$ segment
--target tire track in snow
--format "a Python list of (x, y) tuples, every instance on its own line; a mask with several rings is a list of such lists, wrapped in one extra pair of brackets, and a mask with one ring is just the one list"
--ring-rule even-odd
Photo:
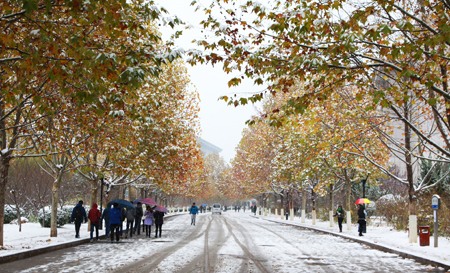
[[(237, 237), (232, 230), (231, 224), (229, 223), (230, 221), (233, 225), (238, 227), (237, 230), (243, 235), (245, 242), (245, 243), (248, 247), (249, 244), (248, 235), (241, 231), (244, 230), (248, 230), (233, 220), (230, 220), (224, 219), (224, 221), (227, 227), (229, 232), (233, 237), (244, 253), (255, 265), (261, 272), (268, 273), (273, 272), (272, 269), (267, 268), (262, 262), (251, 253), (248, 249)], [(256, 246), (252, 246), (254, 247), (252, 248), (256, 250)]]
[[(161, 262), (181, 248), (193, 241), (199, 238), (205, 234), (206, 230), (199, 232), (206, 223), (205, 217), (201, 217), (199, 223), (200, 221), (201, 227), (197, 228), (186, 237), (179, 242), (174, 245), (168, 247), (159, 252), (159, 257), (149, 262), (149, 258), (154, 259), (155, 255), (150, 256), (132, 264), (127, 265), (123, 267), (117, 269), (113, 272), (121, 273), (119, 272), (149, 272), (155, 269)], [(212, 220), (208, 218), (209, 221), (207, 225), (209, 226)]]
[[(230, 232), (226, 237), (223, 226), (224, 225), (222, 216), (212, 216), (212, 223), (205, 231), (205, 240), (203, 253), (195, 258), (181, 269), (177, 272), (197, 272), (201, 267), (205, 273), (210, 273), (208, 272), (213, 271), (216, 263), (218, 251), (222, 248), (223, 245), (231, 236)], [(217, 231), (218, 236), (215, 236), (213, 240), (210, 240), (210, 233), (212, 224), (215, 224), (219, 227)], [(213, 243), (214, 245), (210, 247), (210, 243)], [(199, 267), (199, 262), (201, 264)]]

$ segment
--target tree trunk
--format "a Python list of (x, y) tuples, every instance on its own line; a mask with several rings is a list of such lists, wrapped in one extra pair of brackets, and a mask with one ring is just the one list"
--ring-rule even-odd
[(334, 204), (334, 192), (333, 194), (334, 189), (334, 185), (332, 182), (330, 185), (330, 206), (329, 215), (330, 223), (330, 227), (334, 227), (334, 220), (333, 216)]
[(123, 199), (123, 186), (119, 186), (118, 199)]
[[(407, 180), (409, 184), (409, 188), (408, 192), (409, 196), (409, 228), (410, 234), (409, 239), (409, 243), (417, 243), (417, 218), (415, 189), (414, 188), (414, 174), (412, 162), (412, 157), (410, 153), (405, 154)], [(409, 153), (412, 149), (411, 144), (411, 130), (406, 121), (404, 125), (405, 141), (405, 148)], [(406, 103), (404, 107), (405, 114), (405, 118), (410, 119), (409, 107)]]
[(291, 196), (289, 204), (290, 220), (293, 221), (294, 219), (294, 201), (293, 194), (291, 191)]
[(312, 225), (315, 225), (316, 223), (316, 218), (315, 201), (315, 193), (313, 188), (311, 191), (312, 207)]
[(351, 231), (351, 213), (352, 209), (351, 204), (351, 191), (352, 193), (351, 186), (351, 182), (347, 172), (347, 169), (344, 170), (345, 179), (346, 197), (346, 210), (347, 216), (346, 214), (347, 226), (347, 230)]
[(304, 189), (302, 192), (302, 200), (301, 217), (301, 223), (305, 223), (306, 222), (305, 218), (306, 214), (306, 200), (307, 202), (306, 196), (306, 192)]
[(274, 192), (273, 196), (274, 204), (274, 210), (275, 218), (277, 218), (278, 214), (278, 201), (277, 203), (278, 198), (275, 192)]
[(9, 170), (9, 163), (10, 159), (8, 158), (1, 158), (0, 173), (0, 246), (4, 246), (3, 240), (4, 230), (4, 219), (5, 209), (4, 211), (5, 206), (6, 190), (7, 181)]
[(58, 199), (58, 195), (61, 183), (62, 177), (59, 170), (58, 169), (56, 176), (55, 175), (55, 180), (53, 184), (52, 193), (52, 197), (51, 216), (50, 237), (57, 237), (57, 219)]

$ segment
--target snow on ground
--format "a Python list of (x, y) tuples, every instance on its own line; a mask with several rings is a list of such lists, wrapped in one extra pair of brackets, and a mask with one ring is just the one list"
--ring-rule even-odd
[[(80, 232), (80, 239), (75, 238), (75, 225), (69, 223), (57, 229), (58, 235), (57, 237), (50, 237), (50, 228), (42, 228), (39, 223), (22, 223), (22, 232), (19, 232), (19, 226), (16, 224), (4, 224), (4, 249), (0, 250), (0, 256), (4, 256), (34, 249), (72, 242), (82, 239), (86, 239), (90, 238), (90, 232), (87, 231), (88, 225), (84, 223), (81, 225)], [(105, 235), (105, 229), (103, 225), (103, 230), (99, 230), (99, 235)], [(126, 223), (124, 222), (123, 228), (126, 229)], [(95, 231), (93, 235), (95, 238)]]
[(196, 226), (190, 225), (190, 215), (182, 215), (166, 220), (163, 226), (162, 238), (146, 238), (142, 235), (111, 244), (108, 239), (38, 256), (28, 259), (26, 263), (19, 261), (1, 265), (8, 272), (137, 272), (264, 272), (411, 272), (422, 272), (432, 270), (443, 272), (432, 267), (417, 263), (410, 259), (403, 259), (397, 255), (375, 250), (364, 245), (341, 238), (253, 217), (248, 213), (225, 212), (222, 216), (205, 213), (198, 216)]
[(408, 232), (395, 230), (393, 227), (386, 226), (386, 224), (382, 223), (378, 220), (375, 220), (370, 223), (368, 223), (367, 230), (363, 237), (358, 236), (358, 225), (353, 223), (350, 231), (347, 230), (347, 226), (344, 220), (342, 233), (339, 233), (337, 218), (335, 218), (334, 227), (330, 227), (330, 221), (324, 221), (316, 220), (316, 225), (312, 225), (312, 219), (305, 219), (305, 223), (301, 224), (301, 217), (294, 217), (293, 221), (282, 219), (281, 220), (279, 214), (277, 218), (273, 215), (262, 217), (263, 219), (274, 220), (287, 223), (294, 223), (302, 226), (318, 228), (353, 237), (373, 243), (375, 243), (405, 252), (437, 261), (448, 264), (450, 265), (450, 242), (449, 238), (441, 237), (438, 238), (438, 247), (434, 248), (434, 237), (430, 235), (430, 246), (420, 246), (418, 238), (418, 243), (409, 244)]
[[(75, 228), (74, 224), (67, 224), (57, 229), (58, 235), (57, 237), (50, 237), (50, 228), (42, 228), (39, 223), (22, 223), (22, 232), (19, 232), (19, 226), (16, 224), (4, 224), (4, 249), (0, 251), (0, 256), (3, 256), (13, 254), (24, 251), (70, 242), (80, 240), (75, 238)], [(80, 235), (81, 239), (90, 237), (90, 233), (87, 230), (87, 224), (82, 224), (80, 230)]]

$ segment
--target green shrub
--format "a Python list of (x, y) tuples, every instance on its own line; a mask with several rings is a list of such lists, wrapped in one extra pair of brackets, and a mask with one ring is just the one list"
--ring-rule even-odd
[[(4, 208), (5, 212), (4, 219), (4, 223), (7, 224), (14, 220), (18, 218), (17, 211), (14, 205), (5, 205)], [(25, 213), (23, 209), (20, 209), (21, 216), (23, 217), (26, 215), (24, 215)]]
[[(67, 212), (66, 212), (63, 210), (57, 210), (57, 226), (59, 227), (63, 226), (70, 221), (70, 215), (69, 217), (69, 221), (67, 217)], [(51, 223), (51, 208), (46, 208), (45, 213), (44, 227), (50, 227)], [(42, 209), (41, 211), (40, 209), (38, 216), (38, 220), (42, 227), (43, 218), (44, 218)]]

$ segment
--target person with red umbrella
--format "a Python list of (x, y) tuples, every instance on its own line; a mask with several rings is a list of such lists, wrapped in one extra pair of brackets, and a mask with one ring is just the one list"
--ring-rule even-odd
[(363, 233), (366, 224), (365, 215), (366, 217), (367, 213), (363, 204), (361, 204), (359, 205), (358, 216), (358, 220), (359, 228), (358, 226), (359, 236), (363, 236), (362, 231)]
[(153, 238), (157, 238), (158, 236), (158, 230), (159, 232), (159, 238), (161, 238), (161, 234), (162, 230), (163, 221), (166, 209), (160, 206), (158, 206), (152, 209), (154, 209), (153, 217), (154, 215), (155, 231), (155, 237)]

